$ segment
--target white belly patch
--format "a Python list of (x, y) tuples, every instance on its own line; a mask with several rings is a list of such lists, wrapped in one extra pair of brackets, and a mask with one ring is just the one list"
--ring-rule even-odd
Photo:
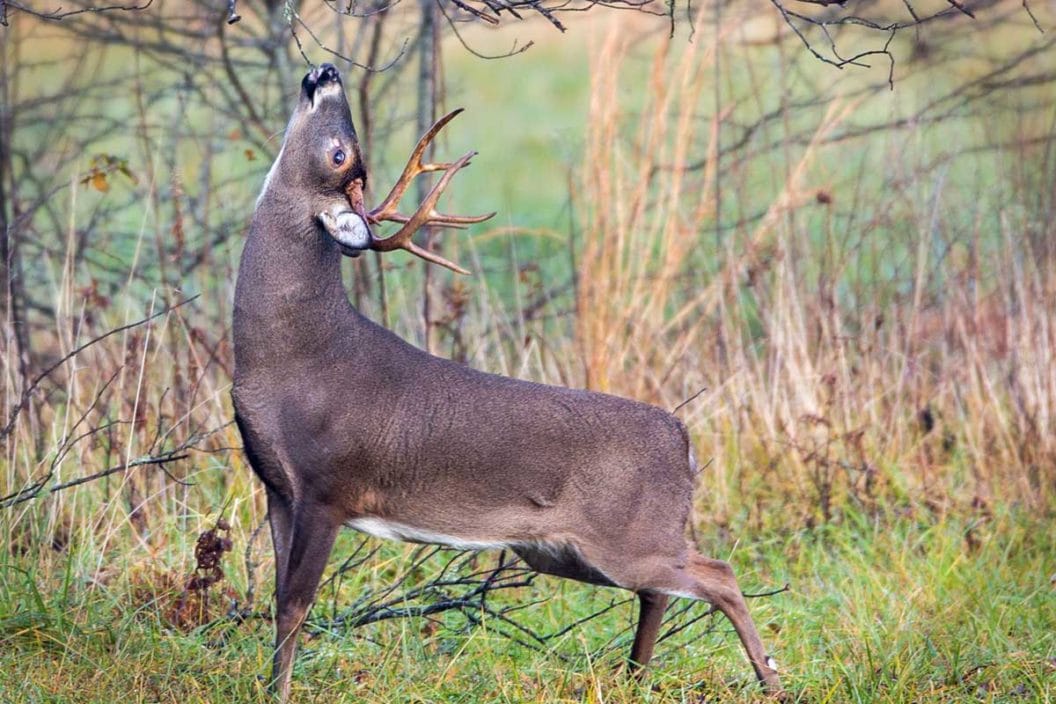
[(441, 545), (461, 550), (474, 550), (497, 549), (512, 547), (509, 543), (498, 541), (481, 540), (451, 536), (445, 534), (417, 528), (396, 522), (374, 517), (364, 517), (348, 521), (347, 526), (379, 538), (429, 544)]

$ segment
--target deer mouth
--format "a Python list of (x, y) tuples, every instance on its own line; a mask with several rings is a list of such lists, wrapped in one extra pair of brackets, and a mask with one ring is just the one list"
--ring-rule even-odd
[(365, 219), (342, 204), (337, 204), (328, 210), (321, 212), (317, 217), (318, 222), (327, 233), (338, 245), (341, 252), (346, 256), (355, 257), (369, 248), (373, 238)]
[(302, 81), (302, 94), (314, 109), (318, 99), (341, 91), (341, 81), (338, 71), (332, 64), (324, 63), (308, 72)]
[(341, 252), (346, 256), (357, 257), (364, 251), (371, 248), (372, 243), (376, 241), (370, 227), (370, 220), (365, 208), (363, 194), (364, 180), (361, 176), (353, 179), (345, 188), (347, 202), (343, 201), (337, 203), (328, 210), (320, 213), (317, 218), (322, 227), (337, 243)]

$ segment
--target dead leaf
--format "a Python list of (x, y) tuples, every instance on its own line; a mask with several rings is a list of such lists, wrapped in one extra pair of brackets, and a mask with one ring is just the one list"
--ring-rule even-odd
[(96, 171), (91, 177), (91, 185), (98, 191), (104, 193), (108, 192), (110, 187), (105, 173), (101, 171)]

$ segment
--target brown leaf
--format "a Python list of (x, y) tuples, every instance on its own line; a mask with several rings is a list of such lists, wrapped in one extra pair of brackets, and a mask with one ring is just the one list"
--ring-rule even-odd
[(91, 175), (91, 185), (98, 191), (104, 193), (108, 192), (110, 187), (105, 172), (97, 171)]

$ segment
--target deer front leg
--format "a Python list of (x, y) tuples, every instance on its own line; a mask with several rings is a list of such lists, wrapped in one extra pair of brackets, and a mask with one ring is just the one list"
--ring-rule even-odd
[(642, 591), (638, 593), (640, 603), (640, 610), (639, 619), (630, 658), (629, 667), (636, 677), (641, 677), (645, 668), (651, 659), (665, 610), (669, 599), (667, 595), (658, 592)]
[(275, 562), (276, 594), (283, 592), (287, 566), (293, 520), (289, 504), (285, 498), (272, 489), (268, 488), (267, 493), (268, 519), (270, 524)]
[(277, 582), (276, 643), (270, 688), (280, 702), (287, 702), (298, 633), (312, 603), (322, 574), (331, 552), (340, 523), (332, 518), (323, 506), (301, 505), (295, 509), (284, 574)]

